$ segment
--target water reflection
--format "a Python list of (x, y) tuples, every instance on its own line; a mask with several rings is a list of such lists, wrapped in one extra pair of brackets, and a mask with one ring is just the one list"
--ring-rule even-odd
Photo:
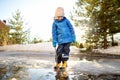
[(31, 69), (27, 69), (29, 76), (30, 76), (30, 80), (55, 80), (55, 76), (54, 78), (55, 72), (51, 69), (41, 69), (29, 68)]
[(24, 79), (29, 80), (29, 77), (27, 73), (26, 74), (26, 69), (22, 68), (21, 66), (13, 65), (8, 65), (4, 67), (5, 68), (0, 69), (1, 74), (0, 75), (2, 75), (0, 78), (0, 80), (26, 80)]
[(68, 78), (64, 78), (60, 76), (57, 75), (55, 71), (51, 68), (38, 68), (28, 67), (20, 65), (17, 65), (13, 63), (11, 63), (7, 65), (3, 64), (0, 64), (0, 80), (120, 80), (120, 74), (104, 74), (94, 75), (89, 73), (89, 74), (87, 73), (85, 73), (77, 72), (78, 71), (74, 72), (74, 71), (68, 72), (68, 76), (69, 76)]

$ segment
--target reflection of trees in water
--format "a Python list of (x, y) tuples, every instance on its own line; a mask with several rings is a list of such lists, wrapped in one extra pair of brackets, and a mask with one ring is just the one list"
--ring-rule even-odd
[[(29, 77), (26, 71), (26, 69), (18, 65), (11, 64), (9, 65), (4, 66), (6, 65), (3, 66), (5, 67), (0, 68), (0, 80), (13, 80), (11, 79), (18, 80), (27, 80), (25, 79), (29, 80)], [(2, 65), (3, 65), (3, 64), (2, 63)]]
[(3, 68), (5, 67), (0, 65), (0, 80), (3, 78), (1, 77), (5, 75), (7, 70), (5, 69), (7, 68)]
[[(56, 80), (120, 80), (120, 74), (101, 74), (97, 75), (84, 73), (76, 72), (74, 73), (67, 76), (69, 77), (63, 77), (58, 75), (54, 76), (56, 77)], [(70, 77), (71, 76), (73, 77)]]
[(82, 74), (75, 74), (75, 76), (71, 79), (74, 80), (120, 80), (120, 74), (101, 74), (97, 75), (91, 74), (86, 74), (80, 73)]
[[(10, 63), (6, 65), (5, 64), (1, 64), (0, 62), (0, 80), (30, 80), (30, 76), (31, 77), (33, 76), (28, 74), (31, 72), (27, 70), (29, 69), (25, 67), (25, 66), (17, 64), (13, 62), (14, 63)], [(120, 80), (120, 74), (106, 74), (108, 73), (104, 74), (97, 74), (97, 75), (88, 73), (74, 72), (71, 74), (70, 75), (68, 71), (69, 77), (69, 79), (68, 78), (66, 78), (66, 79), (59, 76), (57, 76), (55, 77), (60, 79), (58, 80), (68, 80), (70, 79), (71, 80)], [(39, 79), (43, 80), (43, 76), (45, 80), (46, 79), (51, 78), (49, 77), (53, 75), (54, 78), (54, 74), (55, 73), (46, 71), (46, 73), (47, 74), (43, 75), (38, 74), (40, 75), (36, 77), (39, 77)], [(35, 69), (35, 71), (39, 71), (39, 69)], [(41, 71), (47, 70), (45, 68), (44, 70)], [(43, 72), (42, 74), (44, 74)]]
[(69, 80), (69, 77), (64, 77), (56, 75), (56, 77), (55, 75), (56, 80)]

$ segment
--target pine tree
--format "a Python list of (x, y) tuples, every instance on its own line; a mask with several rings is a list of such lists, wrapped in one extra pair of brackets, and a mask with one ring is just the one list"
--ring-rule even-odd
[(23, 19), (21, 15), (21, 13), (18, 9), (15, 13), (16, 14), (13, 14), (11, 19), (9, 19), (9, 24), (11, 29), (10, 30), (10, 40), (12, 43), (13, 44), (22, 44), (24, 41), (25, 43), (27, 31), (23, 31), (24, 26), (23, 28), (24, 23)]
[[(86, 42), (93, 43), (99, 43), (102, 45), (103, 44), (103, 47), (106, 48), (107, 48), (108, 44), (107, 44), (108, 42), (107, 37), (116, 33), (120, 32), (120, 20), (119, 22), (120, 18), (120, 1), (118, 0), (79, 0), (76, 2), (76, 6), (74, 8), (74, 12), (72, 12), (71, 17), (71, 18), (75, 23), (76, 24), (78, 25), (76, 26), (83, 27), (87, 27), (85, 39), (86, 39)], [(84, 19), (79, 19), (82, 17)], [(103, 42), (101, 43), (99, 42)]]

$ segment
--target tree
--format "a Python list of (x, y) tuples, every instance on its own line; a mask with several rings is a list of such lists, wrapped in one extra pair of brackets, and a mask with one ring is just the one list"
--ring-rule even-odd
[(9, 36), (9, 30), (10, 30), (9, 26), (6, 25), (6, 20), (1, 21), (0, 19), (0, 45), (3, 46), (8, 44)]
[(108, 2), (110, 3), (108, 4), (112, 4), (108, 7), (107, 11), (108, 9), (108, 15), (109, 21), (108, 19), (109, 25), (109, 34), (111, 37), (112, 41), (112, 45), (113, 47), (115, 42), (114, 41), (114, 36), (113, 38), (114, 34), (115, 34), (120, 32), (120, 4), (119, 6), (120, 2), (119, 0), (113, 0)]
[(84, 33), (87, 33), (83, 36), (87, 43), (97, 43), (99, 40), (99, 35), (96, 34), (98, 34), (97, 31), (98, 27), (97, 29), (98, 23), (97, 25), (95, 18), (96, 20), (95, 16), (97, 16), (96, 12), (97, 14), (99, 10), (99, 3), (98, 5), (99, 1), (100, 0), (93, 0), (95, 1), (91, 0), (78, 0), (76, 3), (76, 4), (73, 9), (73, 12), (71, 12), (71, 18), (74, 22), (76, 27), (77, 26), (83, 28), (87, 31)]
[(24, 23), (23, 19), (21, 15), (21, 13), (18, 9), (15, 13), (16, 14), (13, 14), (11, 19), (8, 20), (10, 21), (8, 21), (11, 29), (10, 32), (10, 40), (12, 43), (13, 44), (20, 44), (26, 41), (26, 37), (27, 31), (23, 31), (24, 26), (23, 28)]
[[(120, 16), (119, 12), (120, 14), (120, 8), (119, 10), (120, 7), (119, 2), (120, 4), (119, 0), (104, 0), (101, 2), (101, 6), (100, 11), (98, 17), (99, 18), (97, 18), (100, 23), (99, 24), (100, 28), (103, 32), (104, 33), (100, 35), (103, 36), (104, 42), (104, 47), (105, 49), (107, 45), (107, 41), (106, 37), (110, 35), (112, 35), (113, 37), (114, 34), (120, 32), (120, 20), (119, 22), (120, 18), (119, 16)], [(114, 44), (114, 40), (112, 36), (112, 44), (113, 42)]]
[(2, 27), (4, 28), (0, 29), (0, 45), (6, 45), (9, 39), (9, 28), (7, 27)]
[[(116, 33), (120, 32), (120, 16), (119, 18), (120, 14), (119, 15), (120, 11), (120, 7), (119, 3), (120, 4), (119, 0), (78, 0), (76, 3), (76, 9), (74, 6), (74, 12), (72, 13), (72, 17), (71, 17), (72, 19), (75, 23), (76, 24), (81, 27), (87, 27), (86, 36), (85, 34), (86, 40), (86, 42), (93, 43), (98, 43), (102, 42), (101, 45), (103, 42), (103, 47), (106, 48), (107, 48), (108, 45), (106, 44), (108, 43), (107, 38), (111, 33), (112, 35)], [(80, 19), (80, 17), (84, 17), (84, 19)], [(88, 19), (90, 20), (87, 20)], [(83, 25), (80, 25), (81, 24)]]
[(31, 43), (40, 43), (44, 41), (41, 39), (34, 38)]

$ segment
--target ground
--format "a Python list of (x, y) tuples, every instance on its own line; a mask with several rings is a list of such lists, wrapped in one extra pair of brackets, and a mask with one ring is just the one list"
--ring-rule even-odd
[[(2, 47), (0, 47), (0, 79), (3, 80), (56, 80), (55, 77), (56, 74), (53, 68), (55, 64), (55, 60), (54, 58), (55, 54), (55, 50), (54, 49), (51, 45), (50, 43), (40, 43), (38, 44), (20, 45), (14, 45)], [(88, 60), (87, 58), (83, 58), (81, 59), (79, 51), (79, 49), (75, 47), (71, 47), (70, 58), (68, 62), (68, 66), (69, 80), (89, 80), (87, 79), (91, 78), (91, 80), (120, 80), (120, 60), (118, 57), (117, 59), (113, 58), (112, 59), (110, 58), (92, 58), (92, 60)], [(104, 52), (105, 54), (105, 51)]]

